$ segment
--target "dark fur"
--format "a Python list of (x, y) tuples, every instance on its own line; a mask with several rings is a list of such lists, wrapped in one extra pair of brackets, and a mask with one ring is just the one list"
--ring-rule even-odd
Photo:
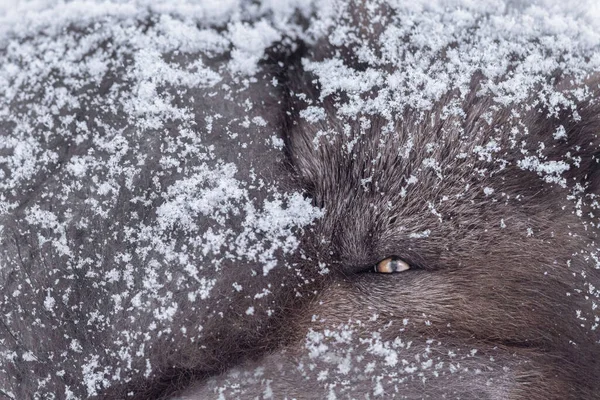
[[(217, 388), (227, 384), (226, 394), (244, 399), (263, 395), (268, 386), (276, 398), (326, 398), (333, 383), (340, 398), (371, 397), (377, 377), (387, 398), (393, 394), (400, 398), (525, 399), (595, 399), (600, 391), (599, 336), (589, 329), (599, 311), (590, 311), (584, 281), (600, 286), (600, 272), (581, 252), (594, 248), (598, 233), (589, 216), (577, 217), (567, 196), (577, 182), (589, 196), (598, 194), (600, 175), (598, 167), (600, 108), (595, 99), (578, 104), (579, 122), (566, 113), (549, 119), (541, 106), (531, 107), (533, 101), (508, 108), (497, 108), (490, 99), (476, 96), (479, 78), (472, 79), (472, 91), (460, 105), (467, 117), (441, 117), (451, 93), (426, 114), (407, 110), (388, 133), (383, 133), (387, 121), (375, 116), (364, 116), (371, 126), (362, 129), (358, 120), (338, 116), (330, 98), (324, 100), (328, 118), (312, 125), (297, 115), (306, 104), (297, 96), (300, 92), (316, 102), (319, 93), (311, 75), (303, 72), (298, 55), (319, 59), (332, 49), (317, 46), (283, 59), (284, 71), (274, 71), (285, 85), (282, 89), (265, 89), (273, 74), (268, 73), (239, 98), (266, 99), (256, 112), (272, 118), (286, 142), (286, 160), (258, 140), (244, 152), (233, 154), (220, 126), (209, 139), (222, 159), (237, 162), (243, 176), (252, 166), (264, 177), (286, 189), (300, 189), (327, 213), (303, 237), (299, 252), (280, 261), (286, 266), (258, 278), (249, 272), (262, 266), (224, 262), (221, 271), (203, 271), (218, 280), (210, 309), (192, 309), (182, 293), (179, 303), (187, 309), (172, 326), (191, 329), (202, 324), (207, 334), (201, 343), (191, 342), (175, 328), (169, 337), (154, 338), (148, 357), (156, 368), (150, 377), (130, 376), (128, 384), (103, 391), (101, 398), (161, 399), (176, 393), (186, 399), (218, 398)], [(2, 252), (14, 268), (1, 271), (5, 293), (10, 293), (27, 277), (33, 289), (20, 299), (3, 298), (3, 313), (43, 303), (46, 289), (71, 276), (72, 272), (38, 267), (60, 265), (60, 257), (49, 248), (40, 248), (18, 209), (2, 241)], [(101, 348), (112, 341), (114, 332), (145, 321), (116, 315), (109, 330), (84, 329), (74, 321), (103, 306), (107, 293), (78, 276), (77, 311), (64, 310), (64, 328), (86, 345)], [(47, 355), (68, 347), (68, 340), (49, 328), (55, 316), (22, 314), (22, 320), (12, 319), (1, 335), (4, 346)], [(568, 150), (583, 161), (566, 173), (567, 187), (542, 181), (535, 173), (514, 166), (522, 154), (511, 146), (510, 130), (515, 110), (530, 133), (516, 138), (533, 152), (544, 142), (547, 160), (560, 160)], [(392, 379), (400, 367), (387, 365), (372, 354), (373, 332), (382, 343), (399, 338), (413, 345), (397, 349), (402, 359), (412, 360), (426, 352), (445, 365), (456, 362), (460, 375), (410, 376), (402, 381)], [(334, 358), (354, 354), (351, 373), (331, 371), (326, 381), (318, 380), (318, 372), (331, 367), (325, 359), (311, 357), (305, 346), (307, 333), (345, 330), (353, 331), (352, 340), (341, 341), (330, 335), (323, 338)], [(22, 399), (31, 396), (33, 380), (52, 372), (52, 360), (43, 360), (32, 373), (26, 364), (12, 366), (0, 383), (12, 386)], [(134, 211), (151, 219), (159, 203), (132, 206), (128, 201), (152, 185), (150, 174), (136, 181), (137, 193), (122, 192), (113, 218), (134, 224), (127, 214)], [(25, 203), (37, 199), (57, 208), (72, 207), (80, 218), (86, 215), (84, 204), (76, 199), (67, 206), (41, 196), (53, 190), (55, 178), (49, 175), (17, 195)], [(101, 236), (93, 238), (108, 259), (127, 245), (118, 236), (119, 226), (96, 227)], [(198, 117), (219, 112), (229, 118), (244, 112), (242, 106), (232, 111), (200, 90), (194, 94)], [(409, 262), (414, 268), (402, 274), (380, 275), (369, 272), (375, 263), (393, 254)], [(473, 155), (474, 146), (485, 146), (493, 138), (501, 144), (502, 152), (490, 160)], [(232, 282), (241, 282), (251, 295), (272, 283), (272, 295), (260, 301), (231, 290)], [(158, 162), (160, 145), (149, 136), (141, 147), (149, 154), (148, 171)], [(67, 237), (85, 246), (82, 258), (97, 251), (74, 227)], [(87, 150), (93, 143), (64, 144), (64, 159)], [(62, 397), (64, 384), (74, 384), (68, 376), (49, 382), (50, 390)], [(560, 124), (566, 128), (568, 139), (557, 142), (550, 135)], [(317, 131), (331, 128), (339, 133), (314, 144)], [(408, 158), (397, 155), (412, 137), (414, 144)], [(432, 158), (440, 168), (436, 171), (422, 163)], [(409, 236), (430, 229), (431, 234), (423, 239)], [(259, 188), (251, 192), (260, 199), (270, 196)], [(255, 317), (243, 313), (250, 304), (257, 309)], [(370, 362), (378, 363), (374, 373), (363, 372)], [(339, 132), (344, 123), (353, 127), (347, 135)], [(328, 266), (330, 274), (318, 274), (319, 265)], [(258, 368), (264, 373), (252, 381), (241, 379), (252, 377)], [(412, 174), (419, 179), (416, 184), (406, 184)], [(276, 312), (268, 319), (263, 311), (270, 308)], [(492, 109), (491, 124), (482, 115)], [(49, 326), (32, 325), (36, 317)], [(357, 139), (351, 153), (345, 146)], [(507, 160), (506, 169), (493, 160)], [(73, 372), (83, 360), (73, 360)], [(429, 153), (427, 143), (439, 144)], [(575, 316), (580, 309), (584, 324)], [(485, 196), (486, 186), (495, 191)]]
[[(452, 363), (450, 353), (478, 349), (476, 356), (460, 358), (461, 369), (469, 370), (463, 376), (443, 375), (423, 381), (413, 376), (404, 381), (382, 379), (386, 399), (393, 395), (400, 398), (595, 399), (600, 391), (599, 335), (590, 328), (597, 312), (591, 311), (588, 295), (575, 289), (587, 287), (585, 282), (600, 282), (600, 272), (581, 254), (594, 248), (597, 232), (586, 215), (582, 220), (574, 215), (574, 203), (566, 199), (576, 183), (592, 196), (598, 193), (597, 153), (599, 148), (600, 108), (595, 99), (577, 105), (582, 120), (576, 121), (567, 113), (550, 118), (542, 106), (530, 107), (527, 103), (508, 108), (496, 108), (490, 98), (476, 97), (479, 79), (473, 78), (472, 91), (460, 105), (466, 117), (441, 117), (450, 94), (427, 113), (406, 112), (390, 133), (382, 133), (386, 120), (366, 115), (371, 127), (362, 129), (358, 118), (340, 118), (331, 104), (332, 98), (325, 99), (326, 120), (311, 124), (294, 114), (287, 120), (287, 148), (297, 182), (327, 214), (303, 244), (309, 256), (308, 270), (321, 261), (335, 271), (330, 280), (323, 284), (311, 306), (290, 319), (297, 342), (257, 362), (249, 363), (184, 393), (184, 399), (201, 399), (223, 393), (234, 398), (260, 397), (268, 387), (279, 398), (326, 398), (333, 382), (336, 393), (344, 398), (371, 397), (376, 376), (392, 377), (398, 370), (379, 364), (374, 373), (361, 375), (368, 363), (379, 361), (364, 344), (378, 331), (382, 341), (399, 338), (414, 345), (399, 354), (409, 360), (433, 349), (437, 362)], [(544, 142), (547, 160), (560, 160), (569, 151), (583, 161), (566, 173), (567, 187), (543, 181), (536, 173), (515, 166), (522, 155), (510, 142), (512, 138), (533, 152)], [(322, 339), (329, 347), (329, 360), (353, 354), (351, 373), (338, 373), (327, 361), (309, 356), (303, 335), (313, 331), (324, 332), (354, 328), (354, 340), (341, 343), (331, 337)], [(295, 71), (291, 72), (289, 109), (296, 111), (305, 107), (296, 94), (305, 93), (312, 102), (318, 98), (318, 89), (309, 84), (315, 77)], [(391, 276), (363, 273), (390, 254), (401, 257), (417, 269)], [(474, 147), (486, 145), (493, 138), (503, 150), (490, 161), (472, 154)], [(510, 138), (508, 133), (517, 120), (524, 123), (529, 133)], [(569, 137), (557, 143), (550, 133), (563, 124)], [(415, 144), (409, 157), (398, 156), (411, 137)], [(410, 238), (409, 234), (432, 229), (428, 238)], [(338, 133), (319, 140), (317, 132), (330, 129)], [(424, 166), (423, 160), (434, 158), (440, 170)], [(585, 313), (584, 324), (575, 319), (575, 309)], [(318, 372), (330, 369), (327, 380), (318, 381)], [(490, 124), (481, 115), (494, 109)], [(411, 174), (419, 178), (416, 184), (406, 185)], [(345, 123), (353, 127), (348, 135), (341, 132)], [(493, 195), (483, 194), (485, 186), (494, 189)], [(430, 153), (427, 143), (440, 144)], [(498, 158), (506, 160), (506, 167), (499, 168)], [(355, 143), (350, 153), (345, 149), (350, 142)], [(427, 205), (435, 205), (435, 215)], [(486, 171), (484, 177), (474, 171)]]

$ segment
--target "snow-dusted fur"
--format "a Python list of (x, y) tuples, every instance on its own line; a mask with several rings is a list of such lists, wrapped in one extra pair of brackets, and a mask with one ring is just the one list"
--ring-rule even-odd
[[(597, 231), (581, 223), (568, 199), (568, 188), (538, 178), (538, 173), (517, 167), (523, 149), (536, 149), (545, 143), (547, 161), (558, 161), (568, 152), (582, 161), (566, 173), (567, 187), (579, 185), (582, 191), (598, 193), (600, 113), (597, 92), (591, 100), (577, 105), (580, 120), (562, 114), (549, 118), (547, 110), (532, 105), (533, 99), (515, 107), (499, 108), (488, 98), (477, 97), (478, 78), (471, 80), (471, 92), (458, 106), (465, 114), (444, 116), (448, 95), (426, 113), (408, 112), (385, 134), (385, 121), (377, 117), (340, 118), (325, 99), (326, 116), (317, 122), (308, 122), (296, 112), (320, 97), (313, 84), (314, 77), (295, 68), (290, 73), (290, 102), (285, 137), (293, 175), (312, 201), (327, 212), (302, 245), (308, 255), (307, 270), (318, 264), (327, 265), (332, 272), (302, 313), (287, 316), (295, 342), (257, 362), (249, 363), (185, 393), (185, 399), (203, 399), (219, 393), (244, 399), (274, 393), (275, 398), (325, 398), (334, 389), (314, 382), (351, 382), (344, 389), (336, 388), (343, 398), (370, 398), (376, 394), (401, 398), (522, 399), (595, 399), (599, 393), (600, 361), (599, 334), (586, 323), (594, 320), (593, 310), (584, 311), (590, 294), (572, 289), (589, 283), (600, 284), (600, 273), (582, 254), (596, 241)], [(405, 367), (424, 354), (432, 354), (433, 366), (456, 363), (455, 374), (406, 374)], [(392, 275), (378, 275), (370, 272), (374, 264), (393, 254), (414, 266), (410, 271)], [(503, 150), (493, 158), (478, 155), (474, 150), (493, 141)], [(512, 120), (517, 113), (525, 134), (511, 134)], [(567, 134), (558, 142), (549, 134), (561, 125)], [(495, 171), (491, 177), (477, 171)], [(498, 169), (500, 155), (506, 164)], [(406, 363), (395, 360), (399, 353)], [(402, 151), (411, 147), (408, 158)]]
[[(0, 249), (0, 399), (301, 399), (597, 399), (600, 392), (600, 266), (598, 238), (600, 175), (600, 89), (597, 69), (586, 75), (588, 56), (574, 57), (566, 40), (555, 44), (558, 53), (547, 54), (550, 41), (519, 41), (526, 33), (502, 35), (513, 20), (500, 6), (476, 6), (467, 17), (458, 5), (452, 14), (426, 8), (413, 12), (408, 5), (360, 0), (337, 3), (309, 21), (312, 10), (288, 11), (290, 38), (281, 33), (277, 13), (243, 2), (252, 21), (225, 19), (214, 30), (196, 22), (227, 11), (211, 5), (189, 17), (184, 6), (170, 13), (168, 5), (140, 16), (127, 7), (93, 26), (51, 30), (19, 36), (0, 53), (13, 63), (0, 72), (5, 104), (1, 111)], [(455, 59), (473, 55), (452, 41), (431, 51), (447, 31), (427, 32), (438, 16), (455, 35), (454, 22), (464, 23), (467, 44), (483, 42), (479, 68)], [(376, 274), (372, 266), (394, 255), (412, 266), (398, 274)], [(496, 48), (513, 57), (507, 65), (484, 64)], [(487, 36), (490, 20), (509, 44), (503, 47)], [(535, 70), (539, 54), (548, 55), (550, 68)], [(330, 21), (338, 6), (351, 12)]]

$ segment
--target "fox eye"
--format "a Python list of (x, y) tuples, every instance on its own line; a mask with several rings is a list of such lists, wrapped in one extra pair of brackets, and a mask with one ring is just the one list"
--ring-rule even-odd
[(399, 258), (395, 257), (390, 257), (381, 261), (375, 265), (375, 272), (382, 273), (387, 273), (402, 272), (410, 269), (409, 264)]

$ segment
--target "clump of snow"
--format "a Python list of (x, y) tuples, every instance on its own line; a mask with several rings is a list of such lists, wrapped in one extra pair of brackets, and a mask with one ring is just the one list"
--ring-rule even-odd
[(564, 161), (549, 161), (541, 162), (536, 156), (528, 156), (523, 159), (518, 161), (518, 165), (523, 169), (534, 171), (544, 178), (548, 182), (554, 182), (563, 186), (564, 186), (566, 182), (564, 178), (560, 178), (562, 173), (569, 170), (570, 166)]
[(273, 43), (281, 38), (281, 33), (274, 28), (266, 20), (262, 20), (252, 25), (241, 22), (235, 23), (229, 26), (228, 33), (229, 38), (234, 48), (231, 53), (230, 69), (234, 72), (239, 72), (248, 75), (254, 74), (257, 70), (257, 64), (265, 48), (269, 47)]

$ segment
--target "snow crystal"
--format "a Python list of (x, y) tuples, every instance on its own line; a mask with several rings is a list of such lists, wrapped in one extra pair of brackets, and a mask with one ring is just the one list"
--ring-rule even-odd
[(420, 239), (429, 237), (431, 233), (430, 229), (421, 232), (408, 234), (410, 235), (408, 236), (413, 239)]
[(54, 298), (51, 296), (50, 291), (49, 289), (48, 292), (48, 293), (44, 301), (44, 306), (46, 310), (52, 312), (53, 310), (53, 308), (56, 302)]

